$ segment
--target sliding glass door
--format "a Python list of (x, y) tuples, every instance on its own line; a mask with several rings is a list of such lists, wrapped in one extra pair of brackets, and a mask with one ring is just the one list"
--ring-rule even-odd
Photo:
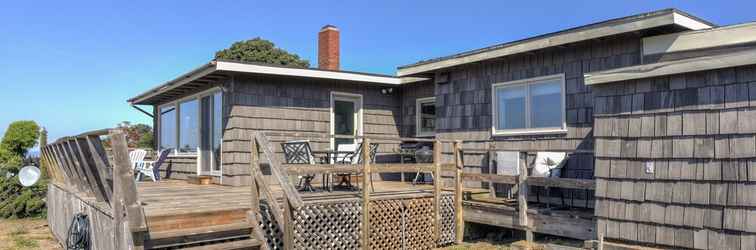
[(201, 130), (200, 135), (201, 141), (200, 145), (199, 164), (200, 175), (221, 175), (221, 162), (222, 126), (222, 97), (220, 91), (213, 94), (201, 97), (200, 128)]

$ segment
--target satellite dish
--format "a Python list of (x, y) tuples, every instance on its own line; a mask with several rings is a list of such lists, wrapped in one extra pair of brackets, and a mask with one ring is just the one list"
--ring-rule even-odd
[(33, 185), (40, 179), (41, 173), (40, 169), (34, 166), (25, 166), (20, 170), (18, 174), (19, 180), (22, 185), (26, 187), (32, 186)]

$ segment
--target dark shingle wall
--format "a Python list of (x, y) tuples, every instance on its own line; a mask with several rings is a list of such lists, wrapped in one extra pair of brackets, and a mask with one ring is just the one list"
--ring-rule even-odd
[[(330, 132), (330, 95), (331, 91), (359, 94), (363, 95), (364, 136), (398, 137), (401, 124), (400, 93), (396, 92), (387, 95), (381, 93), (382, 87), (366, 85), (362, 83), (268, 77), (246, 76), (236, 76), (227, 96), (229, 108), (225, 128), (223, 144), (223, 165), (224, 183), (232, 185), (247, 185), (249, 180), (249, 141), (255, 131), (264, 131), (314, 133), (326, 135)], [(330, 145), (329, 140), (310, 140), (314, 150), (326, 150)], [(273, 138), (272, 144), (274, 152), (281, 153), (281, 148), (279, 144), (282, 140), (294, 140), (303, 138)], [(384, 144), (378, 149), (382, 152), (392, 152), (395, 145)], [(282, 158), (282, 154), (277, 155)]]
[[(438, 110), (437, 130), (441, 137), (447, 139), (476, 140), (496, 140), (496, 147), (502, 149), (551, 150), (560, 149), (593, 149), (592, 120), (594, 107), (592, 89), (584, 84), (583, 73), (639, 64), (640, 60), (640, 37), (629, 35), (596, 41), (591, 41), (525, 54), (506, 57), (496, 61), (472, 64), (453, 69), (450, 73), (450, 83), (436, 85), (436, 98)], [(497, 83), (563, 73), (565, 75), (566, 113), (567, 133), (552, 135), (510, 136), (491, 136), (492, 112), (491, 100), (492, 84)], [(593, 154), (576, 154), (571, 157), (563, 175), (572, 178), (593, 178)], [(488, 172), (488, 160), (485, 155), (465, 154), (466, 172)], [(467, 143), (464, 148), (486, 148), (486, 143)]]
[(416, 133), (416, 100), (420, 98), (433, 97), (435, 85), (429, 81), (423, 81), (425, 82), (412, 83), (401, 87), (401, 100), (402, 110), (401, 115), (402, 119), (400, 132), (402, 137), (414, 137)]
[[(749, 66), (598, 85), (593, 88), (595, 113), (594, 136), (596, 140), (596, 215), (598, 219), (598, 230), (608, 238), (667, 246), (703, 249), (756, 249), (756, 66)], [(645, 165), (654, 164), (654, 172), (647, 172)]]

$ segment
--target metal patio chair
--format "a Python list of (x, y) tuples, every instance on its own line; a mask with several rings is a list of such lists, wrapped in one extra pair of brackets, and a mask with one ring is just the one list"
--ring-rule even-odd
[[(363, 160), (362, 153), (362, 143), (357, 145), (353, 144), (346, 144), (349, 145), (355, 145), (356, 147), (353, 151), (354, 153), (347, 154), (340, 158), (340, 163), (337, 157), (337, 163), (346, 164), (362, 164)], [(346, 184), (347, 187), (352, 187), (353, 185), (350, 178), (352, 173), (341, 173), (336, 175), (341, 178), (338, 186), (342, 186)], [(376, 158), (377, 152), (380, 144), (376, 143), (371, 143), (369, 146), (370, 163), (376, 163)], [(372, 178), (370, 180), (371, 189), (374, 191), (374, 186)], [(337, 151), (342, 151), (340, 147)], [(351, 149), (347, 151), (352, 151)]]
[[(310, 145), (309, 140), (299, 140), (295, 141), (290, 141), (282, 143), (281, 144), (284, 153), (286, 164), (315, 164), (315, 159), (312, 152)], [(311, 183), (312, 179), (314, 179), (315, 175), (306, 175), (302, 176), (298, 176), (299, 182), (297, 186), (301, 191), (315, 191)]]

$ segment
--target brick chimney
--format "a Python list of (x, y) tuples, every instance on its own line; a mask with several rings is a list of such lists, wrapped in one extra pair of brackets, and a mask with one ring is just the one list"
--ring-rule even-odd
[(318, 34), (318, 69), (335, 70), (339, 70), (339, 49), (339, 32), (338, 28), (332, 25), (323, 26)]

